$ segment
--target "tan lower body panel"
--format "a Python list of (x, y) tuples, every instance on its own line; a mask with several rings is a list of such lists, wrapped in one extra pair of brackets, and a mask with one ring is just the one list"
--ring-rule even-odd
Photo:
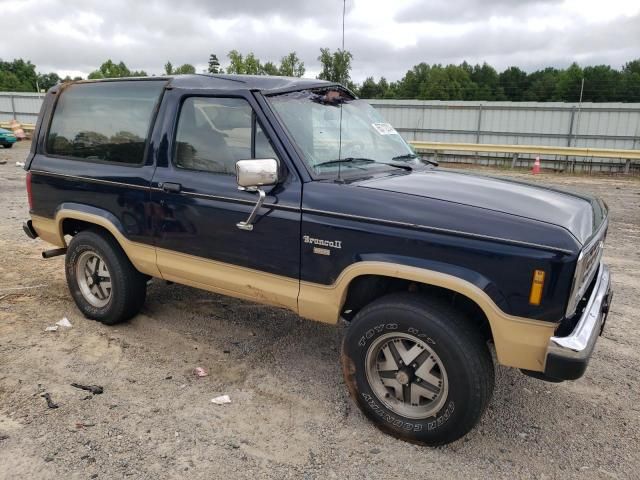
[(33, 226), (41, 239), (47, 242), (60, 247), (67, 247), (66, 243), (62, 230), (62, 222), (66, 219), (74, 219), (83, 221), (104, 227), (111, 233), (121, 246), (136, 269), (145, 274), (157, 277), (161, 276), (157, 266), (155, 247), (131, 241), (126, 238), (113, 224), (103, 217), (73, 210), (60, 210), (54, 219), (50, 219), (33, 215), (31, 217)]
[(157, 259), (159, 269), (164, 279), (212, 291), (223, 294), (271, 305), (287, 308), (297, 312), (298, 308), (297, 302), (299, 286), (298, 280), (220, 262), (162, 249), (157, 249)]
[(327, 323), (336, 323), (340, 316), (350, 282), (360, 275), (378, 275), (404, 279), (445, 288), (459, 293), (471, 299), (483, 310), (489, 321), (493, 336), (499, 363), (508, 366), (543, 372), (548, 341), (558, 325), (509, 315), (500, 310), (485, 292), (469, 282), (450, 275), (414, 267), (383, 262), (360, 262), (347, 267), (334, 284), (328, 286), (307, 282), (276, 275), (141, 244), (128, 240), (108, 221), (103, 217), (70, 210), (61, 210), (54, 219), (32, 216), (33, 226), (42, 239), (59, 247), (66, 246), (61, 227), (63, 218), (74, 218), (102, 226), (112, 233), (136, 268), (143, 273), (190, 286), (257, 302), (291, 309), (303, 317)]
[(341, 308), (344, 303), (349, 284), (355, 278), (362, 275), (377, 275), (404, 279), (445, 288), (461, 294), (471, 299), (483, 310), (489, 321), (495, 344), (498, 360), (503, 365), (543, 372), (549, 338), (554, 334), (557, 324), (532, 320), (509, 315), (500, 310), (485, 292), (473, 284), (457, 277), (434, 271), (414, 267), (383, 262), (359, 262), (346, 268), (334, 284), (326, 286), (301, 281), (298, 303), (299, 313), (303, 317), (325, 322), (336, 322), (341, 312)]

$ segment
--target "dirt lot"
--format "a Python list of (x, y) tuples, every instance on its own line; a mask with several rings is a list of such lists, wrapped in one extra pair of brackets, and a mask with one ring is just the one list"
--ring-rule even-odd
[[(495, 395), (482, 423), (464, 439), (441, 449), (418, 448), (382, 434), (365, 419), (349, 400), (339, 369), (339, 346), (343, 328), (303, 321), (293, 314), (158, 281), (151, 286), (144, 312), (130, 322), (114, 328), (83, 319), (68, 295), (61, 256), (47, 261), (39, 257), (46, 244), (25, 238), (20, 225), (27, 216), (23, 171), (14, 164), (24, 159), (29, 145), (22, 143), (10, 150), (0, 149), (0, 183), (0, 248), (0, 478), (382, 478), (556, 478), (638, 478), (640, 467), (640, 181), (636, 179), (516, 175), (522, 178), (601, 195), (613, 211), (605, 258), (613, 270), (616, 295), (605, 335), (601, 339), (585, 377), (575, 382), (550, 384), (531, 379), (514, 370), (498, 367)], [(103, 385), (105, 393), (93, 396), (70, 386), (72, 382)], [(46, 333), (44, 329), (66, 316), (74, 327)], [(223, 406), (213, 405), (211, 398), (228, 393), (233, 403)], [(60, 408), (48, 410), (42, 392), (49, 392)], [(198, 379), (191, 373), (196, 366), (204, 366), (211, 375)]]

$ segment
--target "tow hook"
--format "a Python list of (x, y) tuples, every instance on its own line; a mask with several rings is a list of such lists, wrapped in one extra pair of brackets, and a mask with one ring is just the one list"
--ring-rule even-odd
[(62, 255), (66, 254), (67, 248), (65, 247), (66, 248), (62, 248), (47, 250), (42, 252), (42, 256), (44, 259), (48, 259), (53, 257)]

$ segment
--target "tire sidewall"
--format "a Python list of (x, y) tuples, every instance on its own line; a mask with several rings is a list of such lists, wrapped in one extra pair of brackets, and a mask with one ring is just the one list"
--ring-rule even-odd
[[(85, 316), (95, 319), (101, 319), (107, 316), (113, 309), (117, 300), (120, 286), (118, 276), (110, 257), (110, 252), (103, 249), (89, 238), (83, 235), (74, 238), (67, 253), (65, 261), (65, 268), (69, 289), (76, 303)], [(111, 295), (108, 303), (102, 307), (97, 307), (91, 304), (84, 296), (79, 286), (77, 275), (77, 263), (80, 256), (87, 251), (93, 252), (100, 256), (105, 263), (111, 275), (112, 287)]]
[[(472, 393), (473, 385), (464, 356), (460, 351), (458, 342), (442, 328), (438, 328), (438, 324), (443, 320), (425, 312), (418, 312), (410, 308), (399, 308), (397, 304), (394, 308), (386, 307), (378, 308), (368, 312), (365, 321), (359, 322), (355, 319), (343, 341), (343, 367), (345, 376), (352, 395), (366, 415), (376, 423), (383, 430), (403, 439), (420, 443), (446, 443), (439, 440), (457, 436), (454, 431), (466, 415), (465, 411), (473, 397)], [(366, 374), (366, 356), (371, 345), (381, 336), (390, 333), (403, 333), (411, 335), (429, 345), (439, 357), (446, 371), (448, 383), (447, 397), (441, 408), (435, 415), (422, 419), (410, 419), (395, 412), (386, 406), (377, 396), (369, 384)]]

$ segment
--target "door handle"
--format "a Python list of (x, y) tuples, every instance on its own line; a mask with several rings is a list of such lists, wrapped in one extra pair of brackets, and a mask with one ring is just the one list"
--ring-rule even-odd
[(169, 193), (179, 193), (181, 190), (181, 184), (177, 183), (167, 182), (165, 182), (161, 184), (161, 186), (162, 190)]

